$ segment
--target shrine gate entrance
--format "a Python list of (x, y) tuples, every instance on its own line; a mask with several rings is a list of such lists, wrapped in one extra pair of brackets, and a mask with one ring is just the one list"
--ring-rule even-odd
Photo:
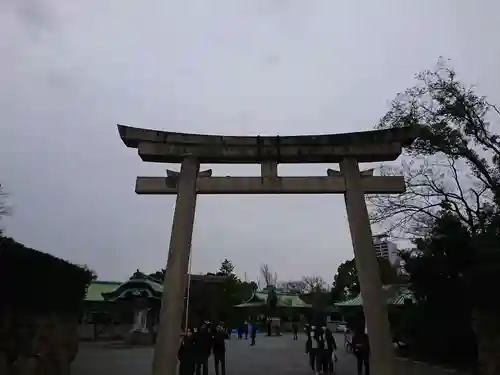
[[(142, 161), (162, 163), (181, 163), (180, 172), (167, 170), (167, 177), (137, 177), (136, 194), (166, 194), (177, 195), (165, 278), (159, 329), (153, 364), (153, 375), (176, 375), (177, 355), (182, 319), (197, 195), (202, 194), (344, 194), (350, 231), (352, 239), (371, 350), (371, 361), (374, 374), (395, 375), (395, 363), (386, 305), (382, 293), (382, 288), (364, 194), (391, 194), (405, 192), (405, 179), (399, 176), (383, 177), (373, 175), (373, 170), (360, 172), (358, 163), (396, 160), (401, 153), (402, 147), (411, 143), (415, 138), (417, 129), (409, 127), (404, 128), (329, 135), (273, 137), (248, 137), (205, 135), (157, 131), (118, 125), (120, 137), (127, 147), (137, 148)], [(277, 172), (278, 163), (337, 163), (341, 166), (339, 171), (329, 169), (324, 177), (280, 177)], [(261, 177), (212, 177), (211, 170), (200, 171), (200, 163), (221, 164), (261, 164)]]

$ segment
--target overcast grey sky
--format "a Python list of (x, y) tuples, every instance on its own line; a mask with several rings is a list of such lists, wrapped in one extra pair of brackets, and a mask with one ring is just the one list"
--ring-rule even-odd
[[(116, 130), (117, 123), (163, 130), (238, 135), (281, 135), (369, 130), (386, 111), (390, 98), (412, 84), (414, 72), (433, 67), (439, 55), (450, 57), (459, 74), (495, 102), (500, 103), (499, 0), (344, 1), (320, 0), (153, 0), (147, 1), (113, 0), (66, 1), (62, 0), (0, 0), (0, 181), (9, 193), (14, 215), (1, 223), (10, 235), (29, 246), (93, 268), (104, 280), (123, 280), (138, 268), (149, 273), (165, 265), (175, 197), (138, 196), (133, 192), (136, 175), (164, 175), (166, 166), (142, 163), (136, 153), (122, 144)], [(201, 196), (198, 203), (193, 245), (193, 272), (214, 272), (225, 257), (233, 261), (239, 275), (256, 280), (261, 263), (268, 263), (280, 280), (297, 279), (304, 275), (321, 275), (330, 282), (339, 263), (353, 256), (342, 196)], [(324, 175), (326, 166), (281, 166), (280, 174)], [(259, 166), (214, 166), (214, 174), (257, 175)]]

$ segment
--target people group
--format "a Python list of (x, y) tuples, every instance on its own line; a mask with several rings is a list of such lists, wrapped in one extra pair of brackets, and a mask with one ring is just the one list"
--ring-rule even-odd
[[(222, 322), (214, 326), (209, 322), (205, 322), (197, 329), (188, 328), (181, 342), (178, 353), (179, 365), (179, 375), (208, 375), (209, 358), (213, 353), (213, 363), (216, 375), (226, 375), (226, 351), (225, 340), (230, 338), (230, 334)], [(308, 355), (309, 365), (315, 374), (335, 374), (337, 345), (333, 332), (326, 326), (306, 325), (304, 329), (307, 336), (305, 350)], [(356, 330), (349, 343), (355, 357), (356, 355), (358, 375), (362, 375), (363, 369), (366, 375), (370, 373), (369, 362), (370, 351), (367, 334), (362, 330)], [(246, 338), (250, 335), (251, 341), (250, 345), (254, 347), (257, 330), (257, 325), (245, 322), (245, 325), (237, 329), (238, 339)], [(297, 340), (298, 326), (294, 323), (292, 327), (293, 335), (293, 340)]]
[(215, 375), (226, 375), (226, 362), (225, 355), (226, 349), (225, 344), (225, 340), (229, 338), (229, 334), (222, 323), (215, 326), (209, 322), (205, 322), (198, 328), (188, 328), (182, 340), (178, 351), (179, 369), (179, 375), (208, 375), (208, 366), (209, 358), (213, 353), (214, 361)]
[(337, 360), (336, 353), (337, 347), (334, 335), (328, 327), (324, 326), (319, 327), (306, 325), (305, 330), (307, 336), (306, 345), (306, 352), (309, 356), (309, 364), (312, 370), (317, 374), (323, 373), (324, 374), (333, 374), (335, 371), (335, 363)]
[(257, 325), (254, 323), (250, 323), (249, 321), (245, 321), (242, 325), (238, 326), (237, 331), (237, 336), (239, 340), (243, 339), (243, 335), (245, 340), (249, 339), (248, 338), (249, 333), (250, 335), (251, 342), (250, 346), (255, 346), (256, 344)]

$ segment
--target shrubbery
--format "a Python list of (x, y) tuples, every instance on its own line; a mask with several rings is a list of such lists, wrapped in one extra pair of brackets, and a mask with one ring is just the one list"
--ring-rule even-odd
[(2, 307), (12, 308), (16, 311), (29, 311), (33, 313), (59, 313), (64, 314), (77, 313), (80, 309), (93, 275), (91, 271), (85, 268), (74, 265), (66, 261), (45, 253), (27, 247), (8, 237), (0, 237), (0, 285), (2, 285)]

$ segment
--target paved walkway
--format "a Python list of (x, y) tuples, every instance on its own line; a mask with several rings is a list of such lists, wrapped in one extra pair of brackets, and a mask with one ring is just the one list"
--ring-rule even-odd
[[(293, 341), (291, 334), (278, 337), (257, 336), (257, 346), (251, 348), (248, 340), (236, 340), (234, 336), (227, 343), (227, 375), (263, 375), (267, 374), (280, 375), (309, 375), (313, 374), (308, 365), (308, 358), (304, 351), (305, 345), (305, 335), (301, 334), (298, 341)], [(150, 375), (153, 352), (152, 348), (113, 349), (101, 344), (82, 343), (79, 352), (72, 369), (72, 375)], [(345, 352), (343, 348), (343, 337), (337, 335), (337, 342), (339, 346), (337, 368), (337, 375), (356, 375), (355, 361), (352, 355)], [(214, 374), (213, 365), (213, 359), (209, 359), (210, 375)]]

